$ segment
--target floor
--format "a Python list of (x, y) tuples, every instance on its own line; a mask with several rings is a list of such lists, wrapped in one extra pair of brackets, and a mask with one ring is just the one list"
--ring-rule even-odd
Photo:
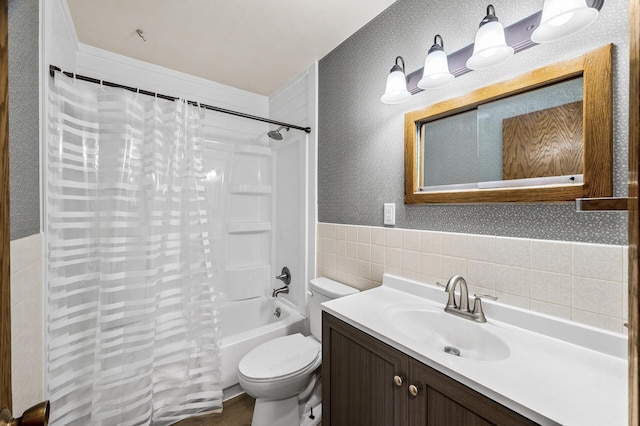
[(242, 394), (223, 403), (223, 413), (206, 415), (186, 419), (176, 423), (172, 426), (250, 426), (251, 424), (253, 411), (255, 403), (255, 399), (246, 394)]
[(223, 403), (223, 414), (212, 414), (195, 417), (183, 420), (174, 424), (176, 426), (213, 426), (217, 425), (232, 426), (250, 426), (252, 419), (252, 415), (255, 402), (255, 399), (245, 394), (243, 394)]

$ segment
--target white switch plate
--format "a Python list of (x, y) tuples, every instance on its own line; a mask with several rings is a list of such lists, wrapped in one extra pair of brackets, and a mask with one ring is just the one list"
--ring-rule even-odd
[(395, 203), (384, 203), (384, 225), (395, 225)]

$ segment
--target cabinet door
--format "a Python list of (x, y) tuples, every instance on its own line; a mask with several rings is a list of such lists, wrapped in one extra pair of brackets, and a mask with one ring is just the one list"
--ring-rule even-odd
[[(407, 406), (408, 398), (406, 381), (408, 368), (408, 357), (402, 353), (324, 312), (323, 313), (323, 361), (322, 370), (323, 392), (323, 426), (382, 426), (407, 425)], [(399, 387), (395, 382), (395, 376), (402, 378), (402, 383)]]
[(429, 425), (434, 426), (474, 426), (497, 425), (513, 426), (520, 425), (534, 425), (537, 424), (443, 374), (417, 361), (409, 359), (410, 380), (408, 384), (416, 386), (417, 396), (409, 396), (409, 404), (410, 426), (417, 426)]

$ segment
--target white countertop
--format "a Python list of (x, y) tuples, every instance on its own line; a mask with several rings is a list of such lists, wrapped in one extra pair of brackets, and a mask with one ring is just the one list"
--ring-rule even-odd
[[(442, 289), (391, 275), (384, 275), (383, 286), (324, 303), (324, 310), (344, 321), (517, 412), (541, 424), (584, 425), (627, 425), (628, 388), (627, 339), (624, 335), (613, 333), (490, 301), (483, 301), (487, 324), (470, 323), (498, 337), (509, 345), (509, 355), (503, 359), (492, 361), (479, 360), (453, 356), (411, 337), (411, 331), (400, 332), (385, 313), (406, 309), (434, 308), (443, 309), (448, 296)], [(429, 324), (415, 324), (416, 330)]]

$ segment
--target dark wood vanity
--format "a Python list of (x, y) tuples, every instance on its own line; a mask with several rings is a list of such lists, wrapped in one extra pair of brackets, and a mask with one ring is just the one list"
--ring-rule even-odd
[(439, 372), (327, 313), (323, 312), (322, 378), (323, 382), (323, 426), (394, 426), (435, 425), (439, 426), (482, 425), (532, 425), (536, 423)]

